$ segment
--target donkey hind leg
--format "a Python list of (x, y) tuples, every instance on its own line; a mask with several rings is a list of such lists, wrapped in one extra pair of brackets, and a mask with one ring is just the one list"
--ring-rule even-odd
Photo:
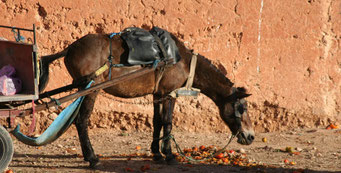
[[(162, 127), (161, 113), (161, 109), (162, 105), (159, 103), (153, 103), (154, 107), (153, 126), (153, 140), (151, 146), (151, 150), (153, 154), (153, 160), (157, 162), (158, 163), (164, 163), (164, 161), (163, 157), (160, 152), (159, 143), (160, 134)], [(157, 100), (160, 98), (154, 95), (153, 99), (156, 100)]]
[(90, 141), (88, 134), (88, 119), (89, 119), (94, 106), (94, 105), (98, 92), (94, 93), (93, 93), (86, 96), (85, 97), (81, 106), (80, 109), (78, 116), (76, 118), (75, 123), (77, 130), (80, 142), (83, 155), (85, 161), (89, 161), (90, 163), (90, 167), (93, 168), (98, 165), (99, 161), (99, 160), (95, 154)]
[(162, 153), (166, 155), (166, 160), (167, 164), (173, 165), (178, 163), (175, 158), (175, 157), (172, 152), (171, 147), (171, 139), (169, 138), (171, 133), (172, 127), (173, 110), (175, 105), (175, 99), (173, 98), (172, 98), (165, 100), (163, 103), (162, 111), (162, 115), (163, 131), (163, 136), (166, 138), (163, 140), (163, 144)]

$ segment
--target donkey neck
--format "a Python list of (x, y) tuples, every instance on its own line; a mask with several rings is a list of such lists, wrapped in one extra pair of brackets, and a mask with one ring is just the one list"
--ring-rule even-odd
[(229, 95), (231, 94), (231, 89), (233, 85), (233, 83), (218, 69), (207, 59), (204, 57), (199, 55), (198, 58), (194, 81), (193, 86), (200, 89), (203, 94), (204, 94), (210, 98), (218, 105), (221, 100), (225, 98)]

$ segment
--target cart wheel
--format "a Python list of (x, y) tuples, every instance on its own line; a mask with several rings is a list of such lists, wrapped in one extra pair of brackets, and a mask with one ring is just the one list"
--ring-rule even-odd
[(9, 134), (5, 128), (1, 125), (0, 126), (0, 172), (1, 172), (6, 169), (11, 161), (13, 156), (13, 152), (14, 152), (12, 140)]

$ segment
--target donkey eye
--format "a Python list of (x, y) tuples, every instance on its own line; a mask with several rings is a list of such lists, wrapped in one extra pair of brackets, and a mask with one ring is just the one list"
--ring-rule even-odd
[(237, 109), (240, 114), (243, 114), (244, 112), (244, 107), (241, 105), (239, 105)]

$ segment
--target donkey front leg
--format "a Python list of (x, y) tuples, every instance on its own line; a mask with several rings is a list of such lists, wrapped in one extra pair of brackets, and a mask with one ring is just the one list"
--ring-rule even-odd
[(95, 154), (90, 141), (88, 134), (88, 119), (89, 119), (94, 106), (94, 105), (98, 92), (95, 93), (86, 95), (80, 108), (80, 110), (78, 115), (76, 118), (75, 123), (79, 137), (80, 142), (84, 159), (85, 161), (89, 161), (90, 163), (90, 167), (93, 168), (97, 166), (99, 162), (99, 160)]
[(171, 143), (170, 138), (172, 127), (172, 123), (173, 111), (175, 104), (175, 100), (174, 98), (170, 98), (163, 102), (162, 113), (163, 132), (163, 134), (164, 138), (163, 143), (162, 153), (166, 155), (166, 160), (167, 164), (173, 165), (178, 164), (178, 163), (175, 158), (175, 157), (172, 152), (171, 147)]
[[(153, 154), (153, 160), (158, 163), (164, 163), (164, 161), (163, 157), (160, 152), (159, 144), (160, 138), (160, 133), (162, 128), (161, 111), (162, 104), (158, 102), (153, 104), (154, 106), (153, 126), (153, 140), (151, 146), (151, 150)], [(154, 95), (153, 100), (159, 100), (160, 98)]]

